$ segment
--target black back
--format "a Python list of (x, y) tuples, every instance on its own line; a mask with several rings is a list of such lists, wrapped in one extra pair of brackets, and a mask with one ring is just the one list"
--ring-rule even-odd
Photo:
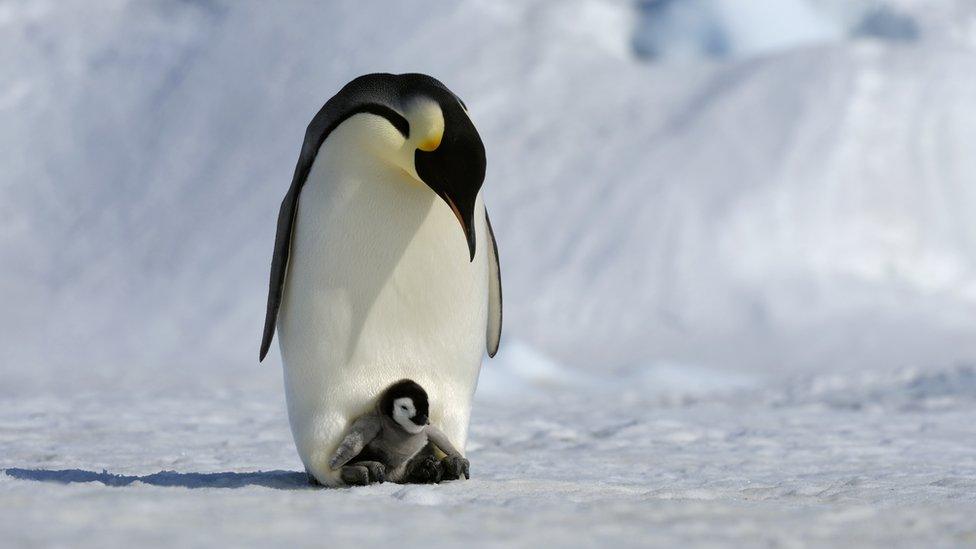
[(299, 196), (321, 146), (332, 131), (348, 118), (359, 113), (372, 113), (385, 118), (405, 136), (409, 137), (410, 130), (408, 121), (398, 113), (411, 98), (421, 95), (443, 102), (450, 100), (461, 101), (440, 82), (429, 76), (421, 74), (397, 74), (377, 73), (361, 76), (351, 81), (325, 103), (309, 124), (291, 184), (280, 206), (275, 243), (271, 267), (265, 324), (259, 357), (262, 362), (269, 349), (275, 331), (278, 312), (282, 297)]

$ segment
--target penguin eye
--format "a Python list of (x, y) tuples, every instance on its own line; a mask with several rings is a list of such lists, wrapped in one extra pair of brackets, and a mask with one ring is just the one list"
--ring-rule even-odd
[(408, 408), (404, 405), (402, 405), (401, 404), (400, 409), (406, 411), (407, 409)]

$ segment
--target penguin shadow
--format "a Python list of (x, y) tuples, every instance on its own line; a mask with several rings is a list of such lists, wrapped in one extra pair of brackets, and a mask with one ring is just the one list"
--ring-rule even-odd
[(98, 472), (77, 469), (55, 470), (9, 468), (0, 470), (9, 477), (20, 480), (64, 484), (87, 483), (96, 482), (111, 487), (123, 487), (138, 483), (147, 485), (169, 487), (180, 487), (192, 489), (203, 488), (221, 488), (232, 489), (256, 486), (274, 489), (285, 490), (318, 489), (310, 484), (305, 473), (279, 470), (240, 473), (236, 472), (194, 473), (183, 473), (172, 471), (162, 471), (142, 476), (113, 474), (106, 471)]

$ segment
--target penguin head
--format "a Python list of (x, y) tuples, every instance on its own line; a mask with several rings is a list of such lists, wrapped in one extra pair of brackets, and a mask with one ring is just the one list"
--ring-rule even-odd
[(418, 140), (413, 155), (413, 163), (416, 175), (422, 181), (449, 206), (459, 221), (468, 245), (471, 261), (476, 253), (476, 238), (474, 225), (475, 203), (485, 177), (486, 161), (484, 145), (461, 100), (445, 88), (431, 87), (427, 96), (417, 102), (411, 111), (418, 129)]
[(426, 392), (420, 385), (408, 378), (395, 383), (385, 390), (381, 398), (380, 405), (380, 412), (389, 417), (404, 430), (413, 434), (420, 433), (429, 422), (429, 404)]
[(361, 76), (348, 84), (331, 101), (340, 112), (336, 124), (354, 114), (367, 113), (379, 117), (362, 140), (364, 148), (380, 160), (393, 164), (417, 182), (426, 186), (446, 203), (458, 220), (469, 250), (471, 261), (476, 254), (475, 203), (485, 178), (486, 162), (484, 145), (461, 100), (443, 84), (429, 75), (415, 74), (373, 74)]

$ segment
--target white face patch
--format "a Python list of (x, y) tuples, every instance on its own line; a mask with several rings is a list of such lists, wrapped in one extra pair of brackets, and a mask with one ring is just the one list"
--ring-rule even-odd
[(421, 425), (417, 425), (411, 420), (416, 414), (416, 408), (411, 398), (407, 397), (402, 397), (394, 400), (393, 405), (393, 419), (402, 427), (407, 431), (414, 434), (421, 432), (425, 427)]

